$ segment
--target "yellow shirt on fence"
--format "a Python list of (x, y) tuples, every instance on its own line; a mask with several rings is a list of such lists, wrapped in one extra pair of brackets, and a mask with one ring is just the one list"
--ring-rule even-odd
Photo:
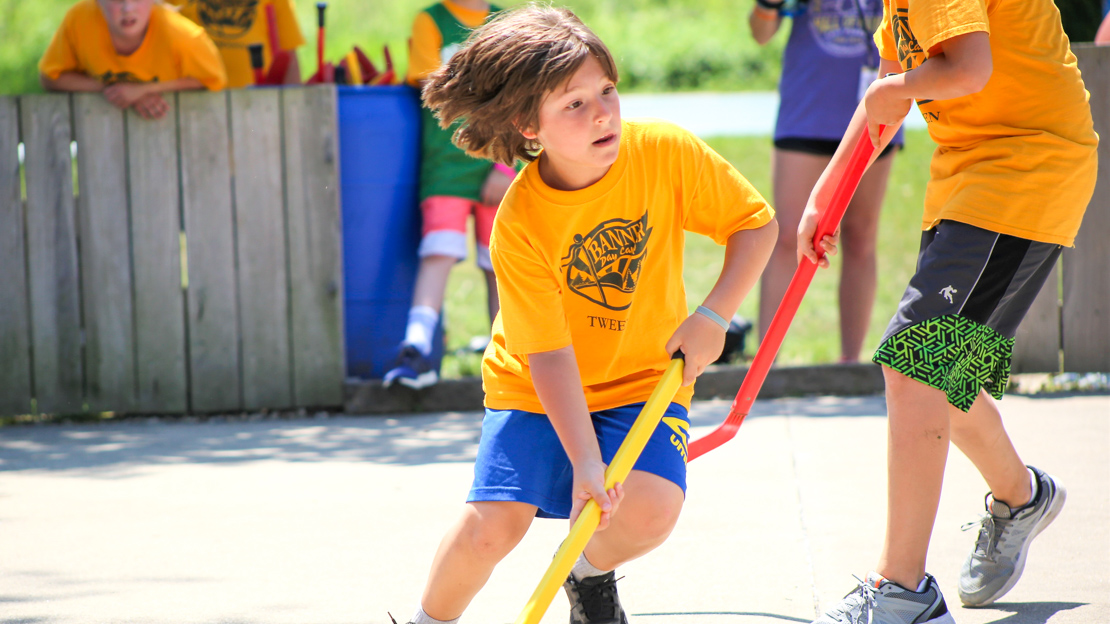
[(107, 22), (95, 0), (81, 0), (67, 11), (39, 64), (40, 72), (54, 80), (63, 72), (80, 72), (110, 84), (118, 82), (165, 82), (182, 78), (195, 78), (211, 90), (223, 89), (227, 81), (224, 67), (214, 44), (200, 27), (162, 5), (155, 5), (152, 10), (146, 35), (140, 47), (127, 57), (119, 55), (113, 46)]
[[(647, 400), (670, 361), (664, 344), (689, 314), (682, 278), (685, 231), (702, 233), (722, 245), (735, 231), (758, 228), (771, 220), (775, 212), (752, 186), (730, 164), (691, 133), (668, 123), (654, 120), (624, 121), (618, 158), (603, 178), (593, 185), (577, 191), (559, 191), (547, 186), (540, 177), (537, 160), (523, 169), (502, 202), (495, 222), (490, 246), (501, 306), (482, 365), (486, 407), (543, 413), (530, 376), (528, 354), (549, 351), (573, 345), (589, 409), (593, 412)], [(680, 388), (675, 401), (688, 407), (694, 388)]]
[(944, 218), (1031, 240), (1071, 246), (1096, 183), (1098, 135), (1094, 132), (1087, 92), (1062, 27), (1059, 11), (1051, 0), (885, 0), (884, 16), (875, 37), (882, 58), (898, 61), (907, 72), (928, 61), (945, 39), (973, 32), (989, 32), (994, 72), (983, 91), (956, 99), (919, 101), (918, 106), (938, 147), (932, 159), (922, 227), (927, 230)]
[(266, 7), (273, 5), (280, 49), (292, 51), (304, 44), (305, 39), (296, 17), (293, 0), (265, 0), (249, 2), (233, 2), (225, 0), (167, 0), (172, 4), (180, 6), (181, 14), (203, 27), (215, 43), (223, 59), (227, 71), (229, 88), (237, 88), (254, 85), (253, 69), (250, 62), (249, 46), (258, 43), (263, 44), (264, 56), (264, 71), (268, 71), (272, 61), (273, 52), (270, 42), (268, 21)]

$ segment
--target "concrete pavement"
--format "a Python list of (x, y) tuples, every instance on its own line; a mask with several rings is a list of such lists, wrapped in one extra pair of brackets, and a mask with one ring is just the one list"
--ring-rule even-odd
[[(454, 519), (468, 488), (481, 414), (472, 413), (282, 419), (143, 420), (94, 424), (0, 428), (0, 623), (384, 623), (388, 609), (404, 623), (419, 597), (431, 557), (445, 529)], [(885, 524), (885, 422), (882, 397), (784, 399), (760, 402), (732, 442), (690, 464), (688, 501), (679, 524), (666, 545), (622, 569), (621, 594), (633, 624), (724, 624), (804, 622), (854, 587), (853, 573), (861, 576), (876, 562)], [(975, 610), (960, 608), (954, 585), (958, 569), (976, 536), (959, 528), (981, 514), (985, 485), (964, 456), (952, 451), (929, 560), (959, 624), (1110, 623), (1110, 396), (1058, 398), (1007, 397), (1002, 403), (1009, 431), (1026, 461), (1049, 471), (1067, 485), (1069, 499), (1058, 521), (1036, 540), (1023, 580), (996, 606)], [(493, 624), (515, 621), (568, 527), (564, 521), (537, 521), (523, 543), (501, 564), (463, 622)], [(704, 435), (727, 414), (727, 401), (695, 402), (693, 436)], [(559, 594), (543, 622), (566, 622), (566, 600)]]

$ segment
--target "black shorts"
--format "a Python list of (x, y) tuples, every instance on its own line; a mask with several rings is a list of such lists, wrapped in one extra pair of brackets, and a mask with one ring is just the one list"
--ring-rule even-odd
[(922, 234), (917, 268), (872, 360), (946, 393), (949, 403), (967, 412), (982, 388), (999, 399), (1008, 383), (1013, 341), (1018, 327), (1061, 254), (1062, 245), (1037, 242), (994, 232), (956, 221), (942, 221)]
[[(786, 137), (774, 140), (774, 145), (777, 149), (833, 157), (840, 144), (840, 140), (834, 140)], [(883, 158), (904, 147), (901, 143), (890, 142), (878, 158)]]

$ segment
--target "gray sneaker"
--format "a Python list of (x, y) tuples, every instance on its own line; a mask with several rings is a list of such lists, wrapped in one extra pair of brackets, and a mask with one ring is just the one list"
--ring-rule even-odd
[(1058, 515), (1066, 499), (1066, 489), (1042, 470), (1029, 466), (1036, 477), (1038, 486), (1033, 501), (1022, 508), (1012, 509), (1004, 503), (991, 499), (989, 492), (986, 498), (987, 513), (977, 522), (972, 522), (964, 526), (964, 530), (979, 528), (979, 534), (973, 551), (962, 566), (958, 584), (959, 598), (965, 606), (982, 606), (989, 605), (1012, 589), (1022, 575), (1028, 550), (1033, 538), (1045, 529)]
[(955, 624), (935, 579), (926, 573), (927, 585), (922, 592), (911, 591), (871, 571), (863, 582), (857, 578), (859, 586), (812, 624)]
[(571, 606), (570, 624), (628, 624), (627, 616), (620, 603), (617, 593), (615, 572), (611, 571), (602, 575), (583, 578), (580, 582), (570, 575), (564, 585)]

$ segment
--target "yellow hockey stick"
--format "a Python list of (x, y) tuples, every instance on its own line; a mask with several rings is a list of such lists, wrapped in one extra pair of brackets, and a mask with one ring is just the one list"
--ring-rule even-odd
[[(681, 352), (677, 352), (607, 468), (605, 475), (605, 487), (607, 491), (626, 479), (673, 399), (682, 381), (684, 363)], [(591, 499), (586, 504), (524, 609), (516, 620), (516, 624), (538, 624), (559, 589), (566, 580), (572, 568), (599, 524), (601, 512), (596, 502)]]

